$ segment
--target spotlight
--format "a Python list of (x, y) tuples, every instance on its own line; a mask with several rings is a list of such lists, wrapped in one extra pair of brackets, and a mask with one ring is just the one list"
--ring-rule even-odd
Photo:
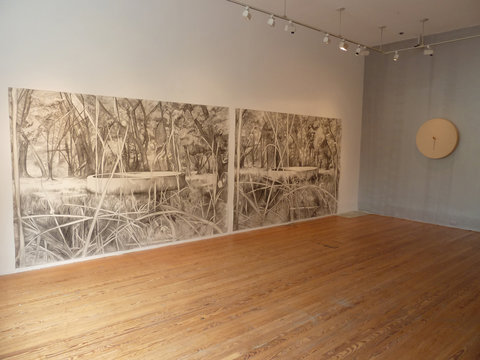
[(432, 56), (434, 55), (434, 51), (431, 47), (430, 49), (430, 45), (427, 45), (424, 51), (424, 55), (428, 56)]
[(323, 39), (323, 43), (326, 45), (330, 44), (330, 40), (331, 41), (328, 33), (326, 33)]
[(251, 19), (251, 15), (249, 6), (246, 6), (242, 14), (242, 15), (246, 20), (250, 20)]
[(294, 24), (293, 24), (292, 20), (289, 20), (287, 24), (285, 25), (284, 29), (286, 32), (290, 32), (292, 35), (295, 34), (296, 29)]
[(342, 39), (339, 44), (339, 49), (346, 52), (348, 50), (348, 46), (349, 46), (347, 42), (343, 39)]
[(395, 51), (395, 53), (393, 57), (393, 60), (394, 62), (398, 61), (399, 57), (399, 55), (398, 51)]
[(276, 26), (275, 25), (275, 19), (273, 14), (272, 14), (267, 21), (267, 24), (272, 27)]
[(371, 53), (370, 52), (365, 46), (363, 47), (362, 48), (359, 54), (359, 55), (363, 56), (367, 56)]
[(358, 56), (361, 54), (362, 49), (360, 45), (357, 45), (357, 47), (355, 51), (355, 55)]

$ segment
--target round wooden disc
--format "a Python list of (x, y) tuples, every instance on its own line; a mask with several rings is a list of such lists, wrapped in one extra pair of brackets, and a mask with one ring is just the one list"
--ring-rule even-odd
[(419, 129), (416, 136), (416, 144), (419, 151), (428, 158), (437, 159), (443, 158), (451, 154), (455, 149), (458, 143), (458, 132), (456, 126), (451, 121), (441, 118), (435, 118), (425, 122)]

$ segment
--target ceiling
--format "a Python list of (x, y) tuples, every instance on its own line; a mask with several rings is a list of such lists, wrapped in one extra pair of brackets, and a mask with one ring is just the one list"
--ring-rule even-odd
[[(336, 10), (340, 8), (345, 8), (342, 14), (342, 35), (354, 41), (371, 46), (380, 44), (380, 26), (386, 26), (383, 37), (383, 43), (388, 43), (415, 38), (421, 33), (422, 28), (420, 20), (424, 18), (430, 18), (425, 24), (425, 35), (432, 34), (463, 28), (480, 25), (480, 0), (287, 0), (287, 17), (299, 22), (303, 23), (337, 34), (339, 33), (339, 14)], [(284, 14), (284, 0), (243, 0), (242, 3), (280, 15)]]

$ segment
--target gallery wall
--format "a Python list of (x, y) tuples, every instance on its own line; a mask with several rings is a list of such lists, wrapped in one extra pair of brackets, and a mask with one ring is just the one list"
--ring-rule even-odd
[[(480, 230), (480, 140), (479, 102), (480, 76), (479, 70), (480, 58), (480, 38), (471, 39), (434, 47), (434, 56), (424, 56), (422, 51), (401, 52), (398, 62), (393, 62), (391, 57), (371, 56), (365, 61), (365, 80), (359, 208), (370, 212), (469, 229)], [(435, 160), (424, 157), (416, 148), (415, 140), (417, 129), (430, 118), (444, 118), (453, 122), (459, 130), (459, 141), (457, 149), (448, 157)], [(426, 43), (467, 36), (480, 33), (480, 28), (476, 27), (438, 35), (426, 38)]]
[(197, 1), (191, 0), (145, 1), (50, 1), (0, 1), (0, 46), (2, 50), (0, 61), (0, 89), (1, 139), (0, 143), (1, 163), (0, 180), (3, 190), (0, 194), (1, 211), (0, 226), (2, 233), (0, 239), (0, 274), (15, 272), (10, 134), (8, 110), (8, 87), (27, 88), (211, 105), (229, 107), (232, 117), (236, 108), (283, 112), (341, 119), (342, 130), (338, 213), (357, 209), (363, 78), (363, 59), (350, 53), (340, 53), (335, 45), (322, 46), (320, 34), (301, 28), (293, 36), (284, 32), (280, 22), (275, 29), (266, 26), (264, 17), (257, 15), (248, 22), (241, 18), (241, 8), (220, 0)]

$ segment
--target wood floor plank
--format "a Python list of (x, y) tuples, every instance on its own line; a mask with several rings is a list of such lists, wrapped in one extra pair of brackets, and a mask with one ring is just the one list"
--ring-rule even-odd
[(24, 359), (200, 359), (480, 359), (480, 233), (373, 215), (352, 218), (332, 217), (207, 240), (0, 277), (0, 358)]

